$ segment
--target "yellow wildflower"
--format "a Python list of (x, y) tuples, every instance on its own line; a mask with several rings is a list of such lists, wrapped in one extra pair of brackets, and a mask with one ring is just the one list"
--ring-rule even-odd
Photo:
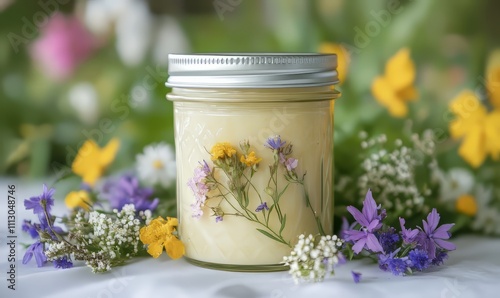
[(226, 157), (232, 157), (232, 155), (236, 154), (236, 148), (232, 147), (230, 143), (226, 142), (221, 142), (223, 143), (217, 143), (212, 147), (211, 152), (212, 157), (210, 158), (213, 160), (222, 159)]
[(262, 159), (263, 158), (257, 158), (254, 151), (253, 151), (246, 155), (247, 156), (243, 155), (240, 158), (241, 163), (243, 163), (249, 167), (250, 167), (259, 163)]
[(348, 68), (350, 60), (349, 54), (346, 48), (339, 44), (333, 43), (325, 42), (320, 45), (319, 50), (320, 53), (331, 54), (337, 54), (337, 67), (338, 77), (341, 85), (344, 82), (348, 72)]
[(500, 110), (500, 48), (491, 54), (489, 59), (487, 68), (486, 73), (486, 87), (488, 91), (488, 96), (490, 101), (492, 105), (495, 109)]
[(174, 233), (176, 231), (178, 224), (178, 219), (169, 217), (165, 220), (160, 216), (150, 222), (150, 224), (140, 229), (140, 239), (144, 245), (148, 245), (147, 252), (156, 259), (163, 253), (163, 247), (165, 247), (166, 253), (173, 259), (177, 259), (183, 256), (185, 252), (184, 244), (180, 241)]
[(72, 165), (72, 171), (76, 174), (82, 177), (83, 182), (87, 183), (92, 187), (95, 183), (102, 175), (107, 167), (114, 159), (119, 146), (119, 139), (111, 139), (104, 148), (100, 148), (93, 140), (89, 139), (82, 146), (79, 150), (75, 159)]
[(488, 112), (474, 93), (470, 90), (465, 90), (456, 97), (450, 104), (450, 110), (457, 116), (454, 120), (450, 122), (449, 128), (452, 139), (464, 138), (458, 152), (460, 156), (472, 166), (477, 168), (482, 164), (489, 154), (494, 160), (498, 160), (500, 156), (500, 110)]
[(379, 103), (387, 108), (392, 116), (400, 118), (406, 116), (408, 112), (407, 102), (412, 101), (417, 99), (418, 93), (413, 85), (416, 75), (415, 65), (410, 56), (410, 50), (407, 48), (403, 48), (397, 52), (394, 56), (389, 59), (386, 65), (384, 75), (376, 77), (373, 82), (371, 88), (373, 95)]
[(73, 191), (69, 193), (68, 194), (65, 199), (65, 202), (66, 206), (70, 209), (75, 209), (73, 208), (79, 207), (85, 210), (89, 210), (89, 208), (92, 203), (88, 192), (84, 190), (79, 190), (81, 191)]
[(469, 195), (462, 195), (457, 199), (456, 204), (456, 210), (461, 213), (471, 216), (472, 216), (476, 215), (478, 208), (476, 200), (473, 196)]

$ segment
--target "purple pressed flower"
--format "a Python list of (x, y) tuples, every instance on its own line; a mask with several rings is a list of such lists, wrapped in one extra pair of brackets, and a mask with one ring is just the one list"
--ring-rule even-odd
[(388, 252), (395, 250), (398, 242), (399, 241), (399, 237), (394, 228), (390, 227), (389, 229), (385, 231), (378, 234), (379, 243), (380, 243), (383, 249), (383, 251)]
[(284, 164), (288, 171), (291, 171), (295, 169), (298, 165), (298, 159), (292, 158), (287, 158)]
[(27, 264), (32, 258), (34, 256), (38, 267), (41, 267), (46, 263), (47, 259), (44, 253), (44, 251), (43, 244), (38, 241), (36, 242), (30, 246), (28, 248), (23, 258), (22, 264)]
[(409, 244), (415, 241), (416, 238), (419, 232), (417, 229), (411, 230), (413, 229), (406, 229), (405, 226), (405, 219), (400, 217), (399, 219), (401, 227), (401, 232), (403, 241), (405, 244)]
[(28, 199), (24, 200), (24, 205), (26, 210), (33, 209), (33, 213), (38, 215), (40, 219), (45, 217), (44, 210), (44, 205), (47, 212), (49, 212), (54, 203), (54, 201), (52, 197), (55, 191), (56, 190), (52, 188), (48, 189), (44, 183), (43, 186), (43, 193), (39, 196), (32, 197)]
[(102, 192), (103, 196), (109, 200), (111, 207), (120, 210), (127, 204), (133, 204), (137, 212), (146, 210), (148, 209), (152, 211), (156, 208), (159, 202), (158, 197), (150, 201), (150, 197), (154, 191), (150, 188), (141, 188), (137, 178), (131, 175), (125, 175), (116, 180), (106, 182)]
[(361, 280), (361, 278), (362, 274), (358, 272), (352, 271), (351, 272), (353, 279), (353, 280), (355, 283), (359, 283)]
[(433, 260), (432, 258), (431, 264), (434, 265), (438, 266), (442, 265), (447, 258), (448, 258), (448, 254), (444, 251), (440, 250), (438, 250), (437, 254), (436, 252), (436, 256)]
[(410, 251), (408, 257), (412, 265), (411, 267), (419, 271), (425, 270), (430, 264), (429, 256), (428, 255), (426, 251), (417, 249), (415, 249)]
[(456, 246), (452, 243), (444, 240), (451, 238), (450, 237), (449, 229), (455, 224), (445, 224), (438, 227), (440, 219), (440, 215), (434, 207), (433, 209), (427, 218), (427, 221), (423, 220), (423, 229), (418, 234), (417, 239), (418, 245), (422, 248), (427, 252), (430, 259), (434, 259), (436, 256), (436, 249), (439, 248), (449, 251), (456, 249)]
[(269, 210), (268, 205), (267, 207), (267, 202), (264, 202), (258, 206), (255, 211), (256, 212), (260, 212), (264, 210), (265, 208), (265, 210)]
[(382, 225), (377, 217), (377, 206), (370, 190), (368, 190), (363, 204), (362, 213), (356, 208), (352, 206), (348, 206), (347, 209), (361, 226), (361, 230), (351, 230), (345, 231), (347, 241), (353, 241), (354, 243), (352, 250), (358, 255), (364, 247), (374, 252), (383, 252), (383, 249), (375, 235), (374, 232), (379, 229)]
[(203, 210), (201, 209), (207, 199), (207, 195), (210, 189), (205, 182), (206, 177), (211, 173), (210, 167), (208, 165), (204, 159), (202, 164), (200, 161), (200, 167), (195, 168), (193, 177), (189, 178), (187, 184), (192, 191), (195, 197), (195, 203), (191, 204), (191, 207), (193, 211), (192, 217), (199, 219), (203, 214)]
[(273, 150), (277, 150), (279, 151), (286, 143), (286, 142), (281, 140), (280, 135), (268, 138), (266, 143), (265, 146)]
[(209, 175), (211, 172), (211, 170), (209, 166), (205, 160), (204, 159), (202, 164), (200, 161), (201, 168), (204, 173), (205, 173), (205, 177)]
[(39, 236), (38, 232), (34, 224), (32, 224), (30, 220), (24, 220), (22, 226), (22, 230), (25, 232), (29, 233), (29, 235), (33, 238), (38, 238)]
[(65, 257), (59, 258), (53, 261), (53, 263), (55, 268), (67, 269), (73, 267), (73, 263), (72, 262), (68, 260), (67, 256), (63, 256)]
[(216, 223), (219, 222), (223, 221), (223, 216), (219, 216), (221, 215), (217, 216), (215, 220), (216, 220)]

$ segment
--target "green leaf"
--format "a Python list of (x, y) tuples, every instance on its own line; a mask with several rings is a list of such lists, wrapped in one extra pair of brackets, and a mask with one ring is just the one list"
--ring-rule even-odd
[(261, 229), (257, 228), (257, 230), (266, 236), (276, 241), (283, 243), (283, 241), (276, 237), (272, 235), (268, 232)]
[(286, 223), (286, 213), (283, 217), (283, 221), (281, 223), (281, 227), (279, 231), (280, 236), (285, 227)]

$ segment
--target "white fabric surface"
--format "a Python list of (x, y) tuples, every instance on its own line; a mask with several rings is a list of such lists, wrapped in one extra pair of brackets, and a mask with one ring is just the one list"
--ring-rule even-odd
[[(49, 264), (42, 268), (37, 268), (33, 259), (27, 266), (21, 263), (25, 250), (17, 243), (17, 279), (15, 291), (7, 289), (6, 274), (7, 269), (6, 220), (6, 202), (0, 205), (0, 219), (1, 243), (0, 252), (1, 298), (14, 297), (81, 297), (85, 298), (124, 297), (294, 297), (429, 297), (499, 297), (500, 289), (500, 239), (472, 236), (464, 236), (453, 240), (457, 247), (457, 251), (451, 253), (445, 265), (424, 273), (418, 273), (412, 276), (400, 277), (379, 270), (377, 265), (367, 261), (354, 261), (338, 268), (335, 276), (327, 278), (323, 283), (295, 285), (287, 272), (263, 273), (240, 273), (211, 270), (197, 267), (182, 260), (171, 261), (165, 254), (158, 259), (149, 258), (137, 258), (125, 266), (114, 268), (111, 272), (103, 274), (93, 274), (90, 269), (80, 262), (72, 269), (55, 269)], [(35, 218), (23, 209), (23, 199), (41, 192), (41, 186), (23, 188), (17, 183), (18, 241), (28, 243), (32, 240), (21, 232), (22, 218)], [(351, 276), (351, 270), (363, 273), (362, 280), (358, 285), (354, 283)], [(65, 207), (59, 200), (53, 214), (61, 214)], [(2, 192), (7, 193), (6, 183), (0, 183)]]

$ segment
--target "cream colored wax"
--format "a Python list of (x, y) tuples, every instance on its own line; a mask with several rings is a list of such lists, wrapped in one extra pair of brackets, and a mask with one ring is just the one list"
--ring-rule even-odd
[[(225, 215), (222, 222), (216, 222), (212, 210), (205, 208), (201, 219), (193, 218), (191, 204), (195, 203), (195, 197), (187, 184), (199, 162), (205, 160), (213, 167), (209, 151), (216, 142), (229, 142), (241, 153), (239, 145), (242, 140), (249, 140), (252, 149), (262, 159), (257, 172), (252, 180), (264, 200), (270, 206), (273, 200), (264, 192), (269, 178), (269, 165), (273, 163), (273, 151), (263, 146), (267, 138), (278, 135), (285, 141), (293, 143), (293, 152), (291, 156), (298, 159), (297, 171), (299, 175), (306, 173), (305, 184), (314, 210), (320, 217), (326, 232), (331, 234), (332, 206), (332, 176), (333, 100), (309, 101), (314, 95), (314, 90), (327, 91), (329, 87), (304, 88), (307, 92), (298, 95), (296, 88), (281, 90), (250, 90), (248, 95), (242, 90), (241, 97), (255, 96), (257, 102), (234, 102), (240, 100), (232, 98), (233, 94), (221, 91), (220, 95), (211, 94), (212, 101), (216, 95), (228, 103), (200, 102), (189, 101), (193, 98), (203, 98), (203, 94), (192, 94), (187, 91), (174, 91), (168, 98), (174, 101), (175, 117), (176, 148), (178, 167), (178, 201), (179, 231), (181, 239), (185, 243), (187, 257), (195, 260), (218, 264), (249, 265), (277, 264), (292, 251), (290, 247), (264, 236), (256, 230), (259, 225), (241, 217)], [(282, 212), (288, 216), (283, 236), (294, 245), (299, 234), (318, 234), (318, 228), (310, 208), (306, 206), (303, 188), (298, 184), (291, 184), (280, 201)], [(251, 193), (249, 209), (254, 210), (260, 203), (255, 192)], [(280, 169), (278, 184), (280, 190), (287, 183)], [(274, 212), (270, 221), (278, 231), (279, 225)], [(230, 205), (222, 204), (223, 211), (231, 211)], [(288, 96), (293, 100), (286, 100)]]

